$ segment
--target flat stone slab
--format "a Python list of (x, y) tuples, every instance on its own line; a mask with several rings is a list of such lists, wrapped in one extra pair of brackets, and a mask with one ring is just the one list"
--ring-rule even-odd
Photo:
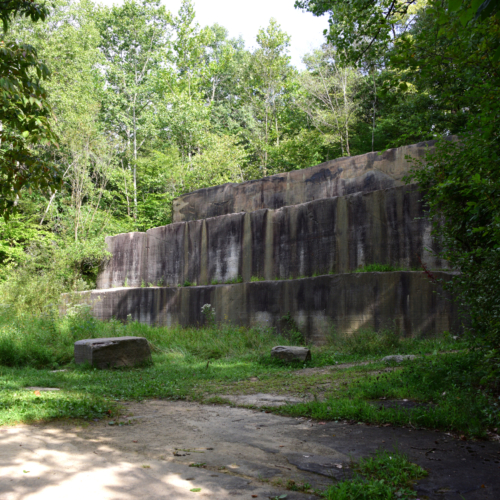
[(302, 398), (286, 395), (277, 395), (261, 393), (256, 394), (236, 395), (223, 395), (222, 398), (232, 402), (233, 403), (238, 406), (270, 407), (277, 407), (289, 404), (302, 403), (312, 400), (312, 397)]
[(383, 358), (382, 359), (383, 362), (391, 362), (400, 363), (407, 360), (412, 360), (416, 359), (416, 355), (390, 355)]
[(121, 337), (90, 339), (82, 340), (75, 342), (74, 347), (75, 364), (82, 364), (87, 362), (94, 367), (103, 369), (115, 367), (131, 367), (144, 363), (151, 362), (151, 353), (147, 339), (140, 337), (134, 337)]
[(271, 357), (272, 357), (286, 361), (306, 361), (311, 360), (311, 351), (307, 348), (295, 346), (274, 346), (271, 351)]
[(56, 391), (60, 391), (60, 388), (41, 387), (35, 386), (31, 386), (33, 387), (25, 387), (25, 390), (35, 391), (46, 392)]

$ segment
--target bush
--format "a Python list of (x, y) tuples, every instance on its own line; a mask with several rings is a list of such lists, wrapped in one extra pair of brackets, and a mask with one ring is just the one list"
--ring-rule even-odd
[(500, 373), (500, 288), (498, 284), (500, 277), (500, 139), (496, 136), (486, 137), (479, 132), (464, 135), (459, 142), (442, 141), (437, 144), (434, 152), (427, 155), (427, 163), (417, 162), (410, 178), (418, 181), (425, 193), (424, 198), (434, 223), (434, 235), (442, 241), (443, 249), (440, 256), (449, 262), (451, 267), (460, 271), (445, 287), (452, 292), (461, 308), (468, 337), (473, 347), (489, 353), (488, 358), (493, 372)]

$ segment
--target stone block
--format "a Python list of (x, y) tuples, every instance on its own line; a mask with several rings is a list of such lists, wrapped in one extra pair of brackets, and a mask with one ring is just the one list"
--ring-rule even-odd
[(442, 284), (449, 282), (453, 277), (452, 273), (432, 271), (437, 283), (431, 282), (424, 272), (399, 271), (397, 272), (349, 273), (290, 280), (277, 280), (219, 285), (180, 287), (126, 288), (116, 288), (105, 290), (96, 290), (64, 295), (60, 313), (65, 313), (69, 305), (78, 302), (87, 304), (96, 318), (106, 321), (115, 318), (125, 322), (130, 314), (133, 320), (150, 325), (167, 326), (179, 325), (189, 327), (203, 325), (205, 320), (201, 310), (204, 304), (211, 304), (216, 312), (216, 323), (229, 322), (233, 325), (249, 327), (282, 328), (282, 316), (290, 315), (308, 343), (319, 344), (327, 342), (333, 332), (351, 333), (360, 329), (371, 329), (375, 331), (394, 330), (404, 337), (432, 337), (447, 330), (455, 335), (462, 331), (457, 306), (448, 292), (442, 289)]
[(82, 340), (75, 342), (74, 347), (75, 364), (81, 364), (87, 362), (96, 368), (131, 367), (151, 361), (151, 353), (148, 342), (145, 338), (139, 337), (116, 337), (114, 338), (103, 338)]
[(382, 361), (388, 363), (398, 363), (398, 364), (406, 360), (412, 360), (416, 359), (416, 355), (390, 355), (383, 358)]
[[(357, 193), (365, 193), (405, 185), (403, 178), (413, 165), (408, 157), (424, 160), (427, 152), (434, 147), (435, 141), (429, 141), (387, 150), (382, 153), (373, 152), (357, 156), (340, 158), (305, 169), (282, 173), (256, 180), (252, 180), (238, 184), (232, 183), (201, 189), (181, 196), (173, 201), (173, 222), (179, 222), (196, 220), (241, 212), (252, 212), (262, 209), (275, 209), (304, 203), (315, 200)], [(456, 140), (456, 136), (450, 136), (448, 140)]]
[(311, 360), (311, 351), (307, 348), (295, 346), (277, 346), (272, 348), (271, 357), (277, 358), (284, 361), (299, 361), (303, 362), (306, 361)]

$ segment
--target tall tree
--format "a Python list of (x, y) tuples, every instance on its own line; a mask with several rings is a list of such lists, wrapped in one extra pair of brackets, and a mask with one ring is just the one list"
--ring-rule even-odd
[(138, 152), (145, 142), (155, 134), (156, 124), (155, 108), (158, 103), (158, 71), (166, 60), (166, 52), (169, 40), (171, 19), (169, 14), (158, 0), (143, 0), (139, 3), (134, 0), (126, 0), (122, 6), (114, 6), (110, 9), (104, 9), (100, 19), (101, 49), (106, 61), (104, 67), (105, 76), (109, 91), (104, 111), (106, 121), (109, 127), (122, 137), (126, 144), (128, 153), (126, 158), (132, 165), (133, 198), (134, 206), (133, 217), (137, 218), (138, 205), (137, 188), (137, 172)]
[(271, 18), (268, 26), (259, 30), (256, 40), (259, 46), (252, 55), (250, 62), (248, 81), (251, 102), (255, 110), (258, 125), (255, 129), (258, 134), (257, 141), (261, 143), (258, 151), (262, 164), (262, 175), (268, 175), (268, 153), (267, 148), (272, 140), (275, 146), (279, 146), (280, 136), (280, 112), (283, 105), (288, 80), (292, 73), (288, 52), (290, 43), (290, 36), (283, 31), (275, 19)]
[(357, 86), (361, 79), (361, 74), (351, 67), (339, 65), (337, 52), (331, 45), (325, 44), (322, 49), (304, 57), (307, 71), (302, 73), (299, 80), (303, 91), (302, 99), (298, 100), (298, 105), (310, 118), (314, 126), (323, 134), (330, 136), (332, 142), (339, 142), (342, 156), (351, 156), (350, 143), (350, 129), (354, 118), (357, 105), (354, 100)]

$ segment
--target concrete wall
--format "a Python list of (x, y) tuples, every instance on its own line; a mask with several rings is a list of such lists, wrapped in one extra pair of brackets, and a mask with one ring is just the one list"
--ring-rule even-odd
[(438, 249), (430, 234), (430, 222), (426, 219), (420, 192), (415, 184), (385, 190), (320, 200), (275, 210), (266, 209), (244, 214), (233, 214), (184, 223), (177, 223), (149, 230), (145, 233), (129, 233), (107, 238), (108, 249), (114, 255), (98, 277), (97, 288), (104, 289), (118, 286), (165, 285), (182, 284), (186, 281), (197, 284), (223, 283), (241, 276), (244, 281), (250, 281), (252, 276), (272, 279), (348, 272), (367, 264), (387, 264), (408, 268), (420, 268), (420, 259), (431, 269), (446, 268), (446, 264), (427, 251), (426, 248)]
[(346, 195), (358, 192), (368, 192), (404, 185), (402, 180), (412, 166), (405, 156), (423, 159), (427, 150), (433, 146), (435, 140), (388, 150), (381, 154), (376, 152), (352, 157), (347, 157), (329, 161), (307, 169), (293, 171), (239, 184), (230, 183), (189, 193), (173, 201), (173, 221), (178, 222), (196, 220), (239, 212), (252, 212), (266, 208), (273, 209), (300, 204), (314, 200)]
[[(287, 314), (291, 315), (302, 332), (310, 342), (323, 343), (332, 331), (347, 332), (363, 328), (372, 328), (378, 331), (385, 328), (393, 328), (407, 336), (427, 336), (446, 331), (456, 332), (460, 329), (456, 307), (439, 285), (431, 282), (423, 272), (389, 272), (344, 274), (286, 281), (270, 281), (224, 285), (171, 288), (122, 288), (76, 293), (77, 300), (92, 304), (93, 314), (100, 319), (107, 320), (114, 317), (124, 321), (130, 313), (134, 320), (149, 324), (194, 326), (204, 324), (201, 307), (209, 302), (215, 309), (217, 322), (228, 321), (235, 325), (280, 327), (282, 317)], [(439, 280), (448, 281), (453, 275), (443, 272), (435, 272), (434, 276)], [(66, 302), (71, 299), (66, 294)]]

